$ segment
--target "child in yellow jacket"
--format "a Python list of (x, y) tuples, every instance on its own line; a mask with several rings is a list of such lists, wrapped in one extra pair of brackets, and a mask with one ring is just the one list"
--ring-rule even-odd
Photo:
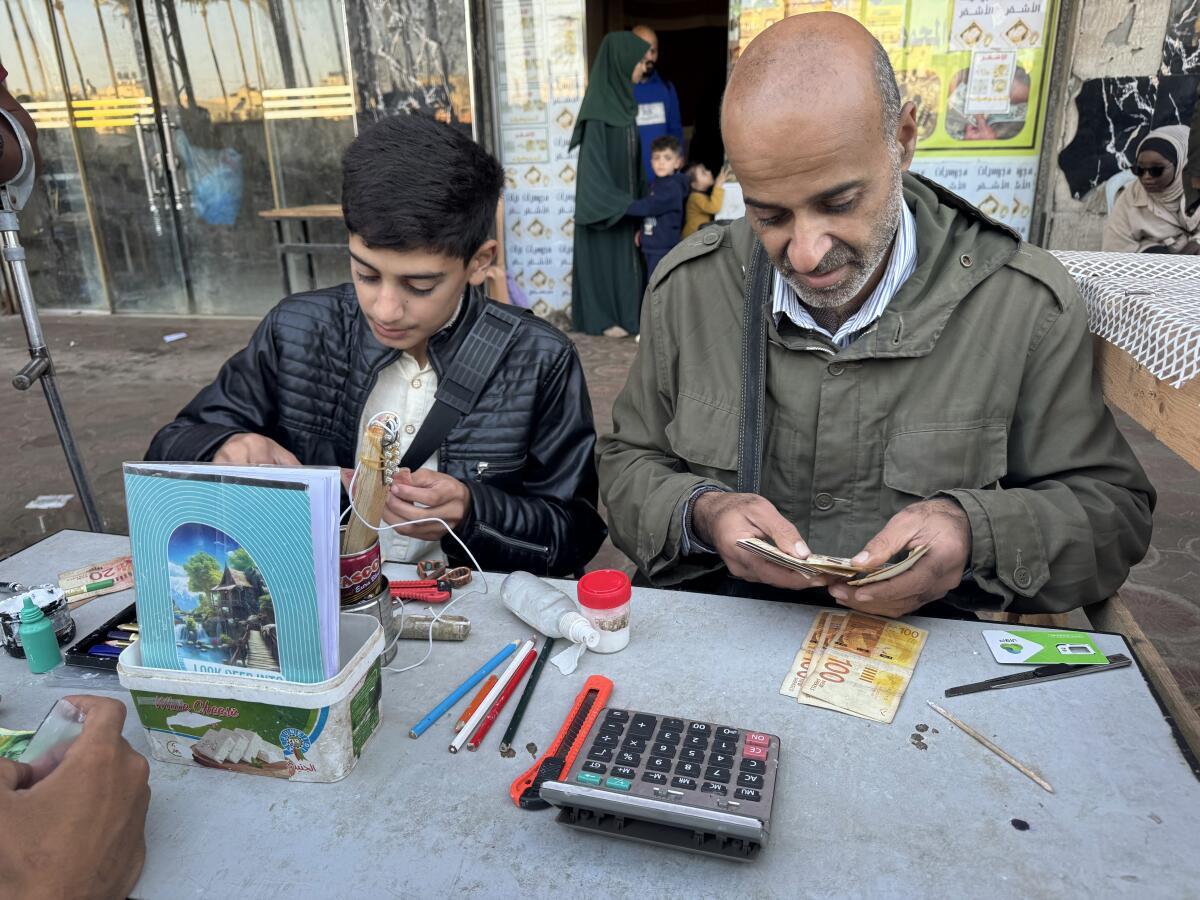
[[(686, 203), (684, 224), (681, 234), (681, 238), (686, 238), (713, 220), (715, 216), (722, 206), (724, 197), (723, 188), (729, 174), (727, 169), (723, 169), (715, 179), (710, 170), (704, 164), (698, 163), (688, 168), (691, 190)], [(711, 187), (711, 196), (708, 192)]]

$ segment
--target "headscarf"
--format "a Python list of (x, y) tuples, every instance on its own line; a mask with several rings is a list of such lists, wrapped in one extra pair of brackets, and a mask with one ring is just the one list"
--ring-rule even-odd
[(1184, 192), (1183, 184), (1184, 172), (1187, 162), (1187, 147), (1190, 128), (1183, 125), (1173, 125), (1152, 130), (1138, 145), (1137, 156), (1145, 150), (1154, 150), (1174, 165), (1174, 179), (1164, 191), (1153, 193), (1146, 191), (1139, 180), (1136, 185), (1151, 203), (1162, 207), (1173, 214), (1177, 213), (1181, 214), (1180, 201)]
[(615, 127), (633, 126), (636, 122), (638, 106), (633, 93), (632, 75), (635, 67), (649, 49), (650, 44), (630, 32), (613, 32), (604, 37), (590, 72), (588, 87), (580, 107), (570, 145), (571, 150), (582, 142), (583, 125), (586, 120), (599, 120)]

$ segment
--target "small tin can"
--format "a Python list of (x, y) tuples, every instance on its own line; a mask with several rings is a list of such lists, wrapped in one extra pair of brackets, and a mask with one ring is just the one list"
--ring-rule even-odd
[(342, 612), (355, 613), (368, 615), (378, 620), (384, 631), (384, 647), (381, 657), (382, 665), (386, 666), (390, 664), (398, 652), (397, 642), (399, 638), (400, 622), (393, 612), (393, 603), (388, 587), (388, 579), (382, 575), (378, 580), (378, 591), (376, 595), (352, 604), (343, 603), (341, 607)]
[(381, 570), (382, 565), (380, 544), (377, 539), (371, 546), (361, 552), (340, 555), (339, 581), (340, 601), (343, 608), (359, 603), (379, 593), (382, 575)]
[(76, 635), (76, 625), (70, 613), (66, 596), (60, 588), (52, 583), (33, 587), (24, 592), (0, 600), (0, 639), (9, 655), (24, 659), (25, 653), (20, 641), (20, 613), (26, 597), (30, 597), (51, 622), (60, 646), (70, 643)]

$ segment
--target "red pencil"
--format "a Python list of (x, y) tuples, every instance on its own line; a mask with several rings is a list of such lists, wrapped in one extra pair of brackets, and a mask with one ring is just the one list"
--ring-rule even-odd
[(536, 648), (531, 648), (523, 659), (495, 702), (481, 722), (467, 744), (467, 748), (472, 751), (477, 750), (483, 739), (522, 679), (538, 655)]

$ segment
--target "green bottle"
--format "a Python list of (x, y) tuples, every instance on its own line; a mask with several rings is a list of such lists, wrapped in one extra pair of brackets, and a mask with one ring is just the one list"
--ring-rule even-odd
[(47, 672), (62, 663), (62, 656), (52, 622), (44, 614), (30, 597), (26, 597), (20, 615), (21, 626), (19, 632), (19, 636), (30, 670), (36, 674)]

